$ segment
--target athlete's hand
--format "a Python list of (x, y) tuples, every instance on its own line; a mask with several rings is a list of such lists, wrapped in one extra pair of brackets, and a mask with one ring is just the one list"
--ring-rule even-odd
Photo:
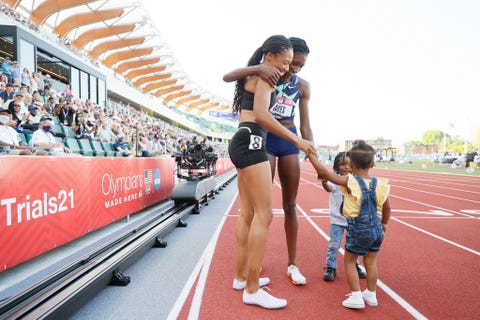
[(316, 154), (316, 150), (314, 145), (311, 141), (301, 138), (300, 137), (297, 143), (297, 148), (305, 152), (306, 155), (309, 156), (311, 154), (315, 155)]
[(273, 87), (275, 87), (277, 83), (282, 75), (282, 73), (275, 67), (261, 64), (259, 65), (258, 66), (257, 75)]

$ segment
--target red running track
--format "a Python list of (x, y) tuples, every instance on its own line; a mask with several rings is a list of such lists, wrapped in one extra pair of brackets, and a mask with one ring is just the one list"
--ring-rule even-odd
[[(199, 265), (196, 279), (192, 279), (192, 289), (186, 293), (177, 313), (179, 319), (396, 319), (480, 319), (480, 306), (479, 291), (480, 266), (480, 178), (463, 176), (374, 169), (372, 175), (390, 178), (392, 215), (384, 244), (378, 257), (379, 279), (377, 291), (378, 307), (367, 306), (362, 310), (345, 309), (341, 304), (349, 290), (343, 270), (343, 255), (339, 254), (338, 261), (337, 278), (332, 282), (322, 281), (329, 235), (328, 194), (322, 188), (311, 165), (306, 161), (302, 166), (302, 175), (298, 198), (299, 234), (297, 263), (309, 282), (304, 286), (294, 286), (286, 275), (287, 259), (280, 188), (277, 179), (273, 189), (274, 218), (271, 226), (262, 274), (271, 278), (270, 290), (273, 295), (288, 299), (288, 307), (278, 310), (267, 310), (242, 303), (242, 293), (231, 288), (235, 267), (235, 227), (240, 202), (236, 198), (210, 248)], [(365, 280), (361, 280), (361, 287), (365, 288)]]

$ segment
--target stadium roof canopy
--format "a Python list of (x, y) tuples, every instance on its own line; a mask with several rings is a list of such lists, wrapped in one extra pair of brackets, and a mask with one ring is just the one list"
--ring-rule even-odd
[(206, 91), (196, 84), (192, 82), (184, 72), (158, 30), (154, 25), (149, 14), (143, 6), (141, 0), (3, 0), (3, 2), (27, 17), (37, 27), (46, 29), (55, 34), (75, 51), (88, 56), (126, 78), (134, 86), (146, 93), (160, 98), (166, 103), (172, 104), (185, 110), (199, 114), (206, 110), (211, 109), (221, 111), (229, 108), (229, 103), (213, 94)]

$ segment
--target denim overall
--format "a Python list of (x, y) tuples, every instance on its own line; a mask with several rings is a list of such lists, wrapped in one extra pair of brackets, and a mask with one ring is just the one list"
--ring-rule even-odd
[(355, 176), (355, 178), (361, 187), (362, 195), (362, 201), (359, 214), (357, 217), (347, 218), (347, 229), (345, 249), (352, 254), (363, 256), (370, 252), (378, 252), (384, 237), (381, 222), (377, 211), (375, 190), (377, 185), (377, 179), (373, 177), (370, 184), (370, 188), (367, 189), (366, 185), (362, 178)]

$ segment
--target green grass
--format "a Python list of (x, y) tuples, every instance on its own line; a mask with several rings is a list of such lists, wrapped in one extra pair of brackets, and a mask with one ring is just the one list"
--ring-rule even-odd
[(396, 170), (418, 171), (423, 172), (441, 173), (452, 174), (457, 174), (471, 176), (480, 176), (480, 168), (475, 169), (472, 173), (467, 172), (467, 168), (463, 167), (458, 167), (452, 168), (451, 164), (446, 164), (434, 163), (430, 161), (424, 160), (415, 160), (403, 163), (393, 162), (376, 162), (375, 165), (376, 168)]

